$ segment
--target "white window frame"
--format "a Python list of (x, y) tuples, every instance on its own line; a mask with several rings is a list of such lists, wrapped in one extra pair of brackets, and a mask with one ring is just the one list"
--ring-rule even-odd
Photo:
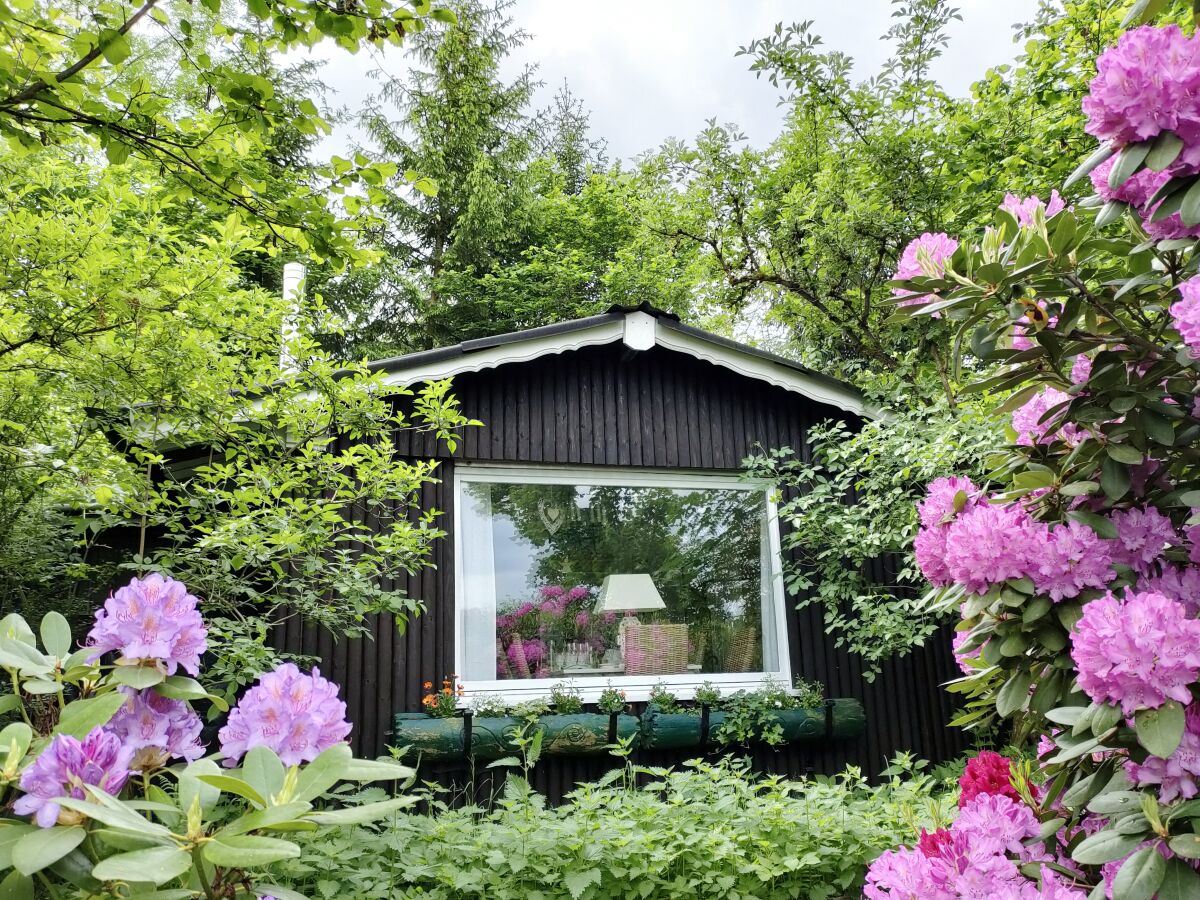
[[(725, 694), (739, 690), (756, 688), (770, 682), (791, 690), (792, 676), (784, 582), (781, 560), (779, 521), (774, 486), (767, 482), (713, 472), (626, 467), (574, 467), (543, 464), (455, 463), (454, 472), (455, 672), (465, 672), (465, 626), (467, 581), (463, 549), (463, 489), (465, 483), (568, 484), (609, 485), (632, 487), (735, 489), (762, 492), (766, 506), (769, 592), (763, 592), (773, 605), (775, 653), (779, 668), (774, 672), (698, 673), (663, 675), (533, 679), (466, 679), (461, 682), (467, 694), (460, 706), (469, 706), (473, 696), (484, 694), (512, 702), (548, 697), (552, 686), (566, 682), (578, 689), (584, 702), (596, 702), (601, 691), (610, 684), (625, 693), (628, 702), (647, 701), (651, 688), (662, 683), (681, 699), (692, 699), (697, 688), (709, 681)], [(764, 659), (769, 650), (764, 642)], [(764, 627), (763, 640), (768, 638)]]

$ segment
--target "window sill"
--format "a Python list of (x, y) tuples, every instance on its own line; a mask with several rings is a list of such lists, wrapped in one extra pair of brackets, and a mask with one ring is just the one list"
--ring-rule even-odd
[(554, 686), (567, 685), (577, 691), (584, 704), (596, 703), (601, 693), (610, 687), (624, 693), (627, 702), (635, 703), (649, 700), (651, 690), (657, 686), (666, 687), (677, 699), (686, 701), (694, 699), (696, 691), (707, 684), (720, 690), (723, 697), (739, 691), (752, 690), (771, 684), (790, 688), (788, 675), (780, 672), (722, 674), (690, 674), (651, 676), (618, 676), (606, 679), (589, 677), (580, 679), (567, 678), (481, 681), (461, 681), (465, 694), (459, 705), (463, 709), (470, 706), (474, 698), (481, 696), (498, 698), (509, 704), (539, 699), (548, 699)]

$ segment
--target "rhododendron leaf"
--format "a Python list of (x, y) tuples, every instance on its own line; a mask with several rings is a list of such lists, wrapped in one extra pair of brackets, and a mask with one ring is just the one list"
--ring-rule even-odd
[(92, 730), (108, 723), (126, 701), (125, 695), (115, 692), (96, 697), (73, 701), (62, 709), (59, 721), (53, 733), (69, 735), (81, 739), (87, 736)]
[(1106, 452), (1108, 456), (1121, 463), (1136, 465), (1141, 463), (1144, 458), (1144, 454), (1136, 448), (1126, 444), (1109, 443), (1106, 448)]
[(1097, 215), (1095, 221), (1096, 228), (1105, 227), (1119, 220), (1124, 214), (1129, 207), (1126, 203), (1114, 200), (1106, 203), (1101, 209)]
[(1087, 865), (1101, 865), (1124, 857), (1134, 850), (1141, 842), (1141, 836), (1122, 834), (1107, 828), (1087, 837), (1076, 846), (1071, 853), (1071, 858), (1077, 862)]
[(314, 800), (327, 791), (340, 780), (346, 777), (345, 773), (353, 755), (348, 744), (338, 743), (321, 752), (315, 759), (301, 770), (297, 780), (294, 796), (297, 800), (306, 801)]
[(1152, 20), (1165, 6), (1166, 0), (1137, 0), (1121, 22), (1121, 29), (1143, 24)]
[(1101, 746), (1101, 738), (1095, 737), (1084, 739), (1076, 738), (1069, 735), (1062, 735), (1058, 741), (1061, 750), (1047, 761), (1051, 763), (1059, 763), (1071, 760), (1092, 752)]
[(1024, 607), (1022, 614), (1022, 621), (1025, 625), (1029, 625), (1037, 621), (1050, 612), (1052, 605), (1051, 601), (1045, 597), (1036, 597)]
[(1014, 633), (1002, 641), (1000, 647), (1001, 654), (1006, 657), (1015, 657), (1023, 655), (1028, 648), (1029, 644), (1024, 635), (1018, 633)]
[(1129, 491), (1131, 484), (1129, 473), (1125, 466), (1108, 456), (1103, 462), (1100, 481), (1104, 492), (1111, 500), (1119, 500)]
[(1121, 721), (1124, 717), (1120, 707), (1109, 704), (1097, 704), (1092, 716), (1092, 729), (1097, 735), (1107, 732)]
[(1039, 628), (1036, 633), (1037, 638), (1042, 647), (1056, 653), (1067, 646), (1067, 636), (1057, 627), (1050, 623)]
[(39, 872), (58, 860), (77, 847), (86, 838), (86, 832), (82, 827), (76, 826), (66, 827), (57, 826), (50, 828), (40, 828), (21, 837), (13, 847), (12, 854), (13, 865), (21, 873), (28, 876)]
[(392, 760), (382, 759), (378, 760), (352, 759), (347, 765), (344, 777), (348, 780), (361, 781), (383, 781), (390, 780), (407, 781), (415, 776), (415, 770)]
[(201, 774), (196, 777), (201, 781), (226, 793), (242, 797), (262, 808), (268, 805), (267, 800), (255, 787), (245, 780), (228, 774)]
[(1101, 794), (1088, 803), (1087, 807), (1089, 811), (1100, 815), (1113, 816), (1130, 812), (1140, 808), (1141, 796), (1138, 792), (1122, 790), (1109, 792)]
[(1086, 707), (1072, 706), (1056, 708), (1046, 713), (1046, 718), (1056, 724), (1070, 726), (1075, 725), (1084, 715), (1088, 711)]
[(1159, 134), (1145, 160), (1146, 167), (1156, 172), (1161, 172), (1173, 163), (1184, 147), (1184, 141), (1173, 132), (1168, 130)]
[(1180, 859), (1171, 859), (1166, 861), (1166, 872), (1158, 889), (1157, 900), (1194, 900), (1200, 896), (1200, 876), (1196, 872)]
[(1138, 851), (1123, 863), (1113, 882), (1113, 900), (1151, 900), (1155, 895), (1166, 873), (1166, 860), (1158, 851), (1157, 847), (1147, 847)]
[(1183, 705), (1175, 701), (1169, 701), (1158, 708), (1139, 710), (1135, 717), (1135, 726), (1139, 743), (1148, 751), (1155, 756), (1167, 759), (1178, 747), (1185, 729), (1185, 713)]
[(1179, 214), (1185, 224), (1191, 226), (1200, 223), (1200, 178), (1197, 178), (1187, 190), (1180, 205)]
[(997, 711), (1001, 717), (1007, 718), (1020, 710), (1025, 708), (1029, 700), (1029, 689), (1032, 682), (1032, 674), (1024, 670), (1017, 670), (997, 693), (996, 702)]
[(56, 611), (51, 611), (44, 616), (40, 624), (40, 634), (43, 646), (48, 653), (57, 658), (61, 659), (70, 655), (71, 639), (71, 633), (70, 626), (66, 618)]
[(218, 835), (231, 835), (269, 828), (297, 819), (312, 808), (308, 802), (295, 801), (247, 813), (220, 830)]
[(1152, 141), (1147, 140), (1127, 145), (1122, 149), (1110, 171), (1108, 181), (1109, 187), (1115, 190), (1131, 177), (1142, 165), (1153, 145)]
[(91, 834), (113, 848), (126, 851), (137, 850), (160, 845), (161, 841), (143, 834), (123, 829), (111, 828), (92, 829)]
[(250, 785), (264, 798), (269, 798), (277, 794), (283, 786), (286, 775), (285, 767), (274, 751), (264, 745), (251, 748), (246, 754), (240, 770), (241, 778)]
[(1078, 717), (1071, 730), (1071, 734), (1076, 737), (1092, 730), (1092, 725), (1096, 710), (1096, 705), (1094, 704), (1085, 709), (1084, 713)]
[(1059, 489), (1059, 493), (1064, 496), (1073, 497), (1091, 494), (1099, 490), (1099, 483), (1091, 480), (1085, 480), (1065, 484)]
[(341, 809), (321, 811), (310, 816), (311, 820), (322, 825), (357, 825), (369, 823), (416, 803), (416, 797), (404, 796), (374, 803), (346, 807)]
[(1077, 810), (1082, 808), (1103, 790), (1108, 776), (1106, 772), (1101, 771), (1082, 779), (1070, 787), (1062, 796), (1062, 803), (1071, 810)]
[(25, 835), (37, 830), (37, 826), (19, 822), (17, 823), (7, 823), (0, 827), (0, 871), (6, 870), (12, 866), (12, 850), (16, 843)]
[(299, 857), (300, 849), (296, 844), (276, 838), (252, 835), (224, 835), (216, 837), (204, 844), (203, 856), (210, 862), (216, 865), (228, 868), (246, 868), (266, 865), (283, 859)]
[(1086, 525), (1094, 531), (1099, 537), (1107, 539), (1115, 539), (1119, 536), (1116, 526), (1109, 518), (1084, 510), (1073, 510), (1068, 513), (1069, 519)]
[(1069, 186), (1086, 176), (1113, 155), (1115, 148), (1110, 144), (1106, 142), (1086, 158), (1069, 176), (1064, 183), (1064, 188)]
[(116, 682), (140, 690), (152, 687), (161, 683), (165, 680), (165, 673), (156, 667), (119, 665), (114, 668), (112, 676)]
[(0, 883), (0, 900), (35, 900), (32, 880), (18, 871), (12, 871)]
[(179, 847), (155, 847), (112, 855), (95, 865), (92, 873), (95, 878), (105, 881), (113, 880), (146, 882), (161, 885), (178, 877), (191, 868), (192, 860), (190, 853)]
[(254, 886), (254, 893), (256, 897), (274, 897), (278, 900), (310, 900), (307, 896), (296, 891), (273, 884), (259, 884)]
[(1170, 838), (1167, 846), (1178, 856), (1193, 859), (1200, 859), (1200, 834), (1188, 833), (1176, 835)]
[(190, 809), (194, 798), (199, 798), (201, 810), (206, 811), (212, 809), (220, 800), (220, 790), (201, 781), (199, 776), (220, 774), (221, 770), (212, 759), (200, 759), (188, 765), (179, 775), (179, 806), (185, 812)]

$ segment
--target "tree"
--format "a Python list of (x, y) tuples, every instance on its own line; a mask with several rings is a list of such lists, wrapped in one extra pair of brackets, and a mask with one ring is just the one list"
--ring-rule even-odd
[(557, 175), (562, 178), (564, 193), (578, 195), (593, 173), (604, 170), (607, 164), (606, 141), (591, 137), (590, 116), (582, 100), (572, 93), (566, 81), (554, 95), (551, 106), (540, 115), (539, 154), (550, 160)]

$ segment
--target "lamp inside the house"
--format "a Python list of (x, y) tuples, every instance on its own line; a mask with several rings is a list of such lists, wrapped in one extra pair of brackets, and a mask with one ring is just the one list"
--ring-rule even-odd
[(603, 580), (596, 606), (597, 612), (646, 612), (664, 610), (666, 606), (650, 575), (645, 573), (607, 575)]

